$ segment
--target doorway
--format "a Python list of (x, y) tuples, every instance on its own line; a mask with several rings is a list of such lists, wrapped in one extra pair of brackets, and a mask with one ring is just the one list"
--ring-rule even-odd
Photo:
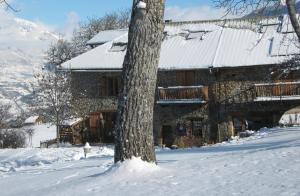
[(174, 139), (173, 136), (172, 127), (169, 125), (165, 125), (163, 126), (162, 127), (162, 144), (166, 146), (167, 147), (171, 147), (173, 144)]

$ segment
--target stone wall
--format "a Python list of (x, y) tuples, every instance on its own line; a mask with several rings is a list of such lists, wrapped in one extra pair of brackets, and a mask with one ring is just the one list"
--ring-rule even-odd
[(100, 89), (101, 81), (102, 81), (104, 77), (117, 77), (121, 78), (121, 72), (93, 72), (85, 71), (83, 72), (73, 72), (71, 73), (72, 83), (72, 93), (74, 97), (94, 98), (98, 98), (97, 99), (101, 97), (101, 91), (100, 93), (101, 87)]
[(259, 83), (263, 83), (270, 82), (273, 80), (271, 73), (274, 66), (271, 65), (267, 66), (252, 66), (248, 67), (228, 68), (214, 68), (211, 75), (213, 83), (210, 87), (210, 99), (216, 102), (220, 102), (240, 93), (247, 90), (255, 84)]
[[(113, 111), (117, 109), (117, 97), (100, 97), (100, 85), (102, 77), (110, 77), (114, 76), (121, 77), (121, 72), (72, 72), (72, 92), (75, 99), (78, 100), (82, 107), (78, 107), (81, 111), (85, 110), (86, 111), (105, 111), (109, 110)], [(169, 106), (157, 105), (155, 106), (154, 123), (154, 127), (155, 143), (160, 145), (162, 126), (165, 125), (170, 125), (172, 128), (174, 139), (174, 144), (182, 137), (177, 137), (176, 130), (176, 126), (180, 123), (185, 123), (189, 129), (192, 118), (200, 120), (207, 121), (208, 116), (206, 108), (202, 108), (202, 106), (197, 104), (186, 104), (184, 105), (167, 105)], [(158, 79), (157, 86), (167, 87), (172, 86), (180, 86), (176, 79), (176, 72), (172, 71), (160, 71), (158, 74)], [(195, 72), (195, 83), (192, 85), (208, 85), (210, 79), (209, 70), (199, 70)], [(209, 134), (205, 133), (203, 135), (207, 136)], [(200, 143), (198, 141), (197, 145)]]
[[(240, 67), (236, 68), (215, 68), (212, 70), (214, 79), (213, 80), (209, 87), (209, 96), (210, 100), (209, 109), (209, 115), (212, 139), (218, 141), (223, 141), (238, 133), (238, 131), (242, 131), (247, 128), (246, 123), (256, 124), (251, 127), (257, 128), (263, 126), (271, 126), (275, 124), (273, 118), (278, 118), (282, 112), (278, 104), (258, 103), (252, 102), (255, 97), (255, 92), (253, 88), (254, 84), (263, 83), (276, 82), (280, 79), (271, 72), (281, 67), (277, 65), (265, 65), (263, 66)], [(239, 121), (241, 125), (235, 124)], [(284, 111), (285, 107), (282, 108)]]
[[(213, 94), (213, 96), (209, 96), (215, 98), (215, 101), (221, 100), (226, 98), (243, 90), (247, 89), (251, 86), (256, 83), (263, 83), (276, 80), (272, 77), (271, 72), (275, 69), (273, 68), (278, 66), (271, 65), (267, 66), (265, 65), (263, 66), (237, 67), (229, 68), (216, 68), (208, 69), (194, 70), (195, 74), (195, 81), (193, 85), (204, 85), (206, 86), (211, 85), (210, 90)], [(83, 72), (72, 72), (72, 77), (73, 81), (72, 83), (74, 91), (73, 92), (75, 96), (80, 96), (83, 91), (90, 98), (99, 98), (100, 94), (100, 90), (99, 86), (101, 82), (101, 78), (106, 77), (112, 77), (116, 76), (121, 78), (121, 72), (90, 72), (87, 71)], [(158, 72), (158, 77), (157, 86), (163, 87), (176, 86), (181, 86), (176, 80), (176, 71), (167, 70), (163, 70)]]
[[(188, 127), (188, 133), (191, 128), (191, 123), (194, 120), (203, 122), (203, 131), (201, 135), (201, 143), (212, 143), (216, 141), (222, 141), (227, 139), (237, 133), (236, 126), (237, 117), (240, 121), (245, 120), (255, 113), (250, 111), (255, 111), (255, 107), (260, 107), (259, 105), (245, 106), (246, 110), (239, 108), (238, 112), (228, 107), (233, 104), (226, 101), (233, 97), (237, 98), (239, 102), (247, 102), (254, 96), (247, 90), (257, 83), (264, 83), (278, 80), (271, 74), (278, 66), (272, 65), (266, 66), (237, 67), (229, 68), (218, 68), (195, 70), (195, 81), (192, 85), (196, 86), (201, 85), (208, 86), (209, 90), (209, 100), (208, 104), (176, 104), (162, 105), (156, 104), (154, 112), (154, 129), (155, 143), (158, 145), (162, 143), (162, 130), (165, 125), (172, 130), (171, 136), (174, 144), (185, 146), (191, 139), (188, 134), (185, 136), (178, 136), (178, 125), (182, 123)], [(73, 93), (74, 97), (81, 98), (83, 105), (90, 101), (93, 109), (101, 111), (106, 110), (115, 111), (117, 108), (117, 97), (102, 97), (100, 92), (101, 78), (106, 77), (121, 77), (121, 72), (73, 72), (72, 77)], [(183, 86), (178, 83), (176, 71), (167, 70), (163, 70), (158, 73), (157, 87)], [(246, 126), (242, 124), (241, 129), (244, 129)], [(242, 96), (240, 92), (246, 92)]]
[[(192, 121), (201, 121), (203, 128), (207, 125), (207, 121), (208, 117), (207, 108), (205, 105), (200, 105), (196, 104), (192, 105), (189, 104), (185, 105), (156, 105), (154, 112), (154, 129), (155, 141), (156, 145), (161, 145), (162, 135), (163, 135), (162, 130), (164, 126), (170, 126), (173, 132), (171, 133), (174, 145), (180, 145), (181, 142), (181, 146), (189, 146), (189, 145), (179, 140), (183, 140), (188, 139), (192, 140), (192, 134), (190, 133), (192, 128), (191, 126)], [(182, 136), (178, 132), (178, 125), (184, 124), (186, 129), (186, 135)], [(206, 132), (202, 134), (202, 138), (208, 135)], [(195, 143), (195, 145), (200, 145), (199, 143)]]

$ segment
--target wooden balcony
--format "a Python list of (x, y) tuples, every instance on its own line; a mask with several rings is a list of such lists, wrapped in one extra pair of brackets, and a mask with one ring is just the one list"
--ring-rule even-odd
[(158, 96), (157, 103), (160, 104), (188, 104), (205, 103), (208, 99), (208, 88), (203, 86), (177, 86), (175, 87), (169, 87), (165, 88), (161, 87), (158, 88)]
[(289, 82), (271, 83), (259, 84), (255, 84), (255, 93), (256, 97), (255, 101), (259, 101), (286, 100), (295, 100), (300, 99), (300, 81), (298, 82)]

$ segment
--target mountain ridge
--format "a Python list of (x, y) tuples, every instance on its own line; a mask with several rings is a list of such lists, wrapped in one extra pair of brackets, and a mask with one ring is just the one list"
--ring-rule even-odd
[(26, 110), (28, 100), (23, 98), (31, 94), (30, 87), (33, 82), (34, 84), (34, 73), (40, 70), (45, 61), (44, 59), (46, 50), (51, 44), (56, 42), (59, 38), (58, 34), (52, 33), (50, 29), (45, 26), (37, 24), (31, 21), (16, 17), (12, 15), (8, 15), (6, 18), (1, 20), (0, 27), (0, 70), (1, 68), (0, 77), (0, 102), (13, 105), (11, 112), (16, 115), (20, 114), (21, 110)]

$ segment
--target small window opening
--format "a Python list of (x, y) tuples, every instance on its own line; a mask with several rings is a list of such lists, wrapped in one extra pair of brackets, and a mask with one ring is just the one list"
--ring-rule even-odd
[(118, 43), (113, 43), (112, 46), (109, 51), (112, 52), (118, 52), (125, 51), (127, 48), (127, 43), (126, 43), (116, 42)]
[(185, 123), (177, 123), (177, 128), (176, 126), (177, 131), (177, 135), (180, 136), (186, 136), (187, 134), (187, 127)]
[(279, 25), (278, 23), (277, 31), (278, 33), (282, 31), (283, 23), (284, 18), (283, 15), (282, 15), (278, 17)]
[(100, 95), (101, 97), (112, 96), (117, 96), (119, 91), (120, 83), (119, 78), (117, 77), (106, 77), (102, 79), (100, 83)]
[(188, 32), (180, 32), (178, 35), (185, 38), (186, 40), (189, 34)]
[(207, 33), (211, 32), (206, 30), (190, 31), (189, 29), (187, 36), (186, 35), (186, 40), (196, 39), (203, 40), (204, 40), (205, 37)]
[(194, 121), (193, 119), (192, 124), (192, 135), (196, 137), (202, 137), (202, 132), (203, 122), (201, 121), (196, 120)]

